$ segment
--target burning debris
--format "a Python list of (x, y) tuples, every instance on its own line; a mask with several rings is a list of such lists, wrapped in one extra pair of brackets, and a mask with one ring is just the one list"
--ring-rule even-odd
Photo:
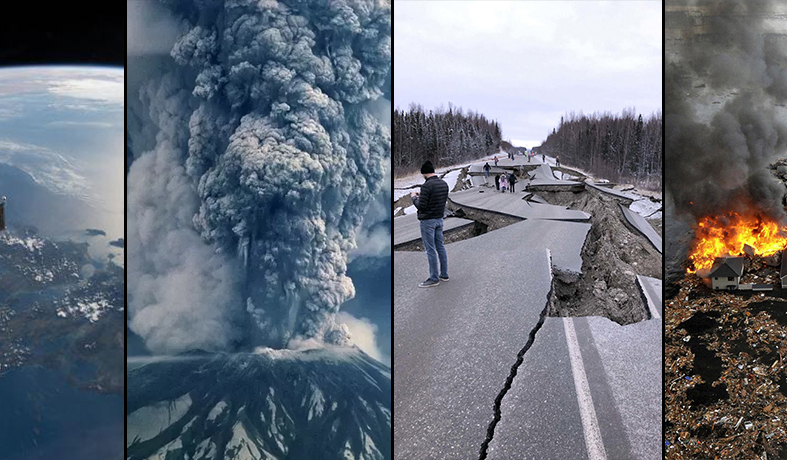
[(763, 214), (754, 214), (747, 216), (731, 211), (717, 216), (709, 216), (699, 219), (695, 232), (695, 239), (689, 255), (690, 264), (687, 269), (688, 273), (702, 273), (711, 268), (717, 258), (727, 256), (742, 256), (748, 252), (752, 256), (771, 256), (781, 252), (787, 245), (787, 227)]
[[(787, 150), (787, 55), (784, 6), (774, 0), (748, 1), (668, 0), (665, 114), (667, 194), (673, 206), (666, 221), (673, 247), (671, 272), (685, 275), (673, 285), (675, 294), (665, 302), (665, 414), (665, 459), (701, 458), (787, 458), (787, 307), (787, 291), (757, 292), (776, 288), (786, 272), (779, 270), (787, 243), (785, 187), (787, 163), (773, 161)], [(693, 237), (682, 242), (681, 235), (691, 232)]]

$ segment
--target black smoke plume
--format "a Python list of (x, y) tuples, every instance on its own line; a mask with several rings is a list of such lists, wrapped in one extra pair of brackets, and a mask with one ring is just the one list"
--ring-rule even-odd
[(681, 7), (667, 16), (668, 40), (677, 45), (667, 47), (665, 111), (666, 185), (668, 196), (673, 198), (677, 215), (693, 223), (700, 217), (755, 206), (757, 211), (783, 221), (782, 199), (786, 189), (767, 171), (767, 166), (785, 152), (787, 137), (787, 111), (783, 108), (787, 102), (787, 35), (779, 33), (774, 24), (780, 21), (775, 15), (777, 2), (756, 0), (704, 1), (668, 1), (667, 8)]

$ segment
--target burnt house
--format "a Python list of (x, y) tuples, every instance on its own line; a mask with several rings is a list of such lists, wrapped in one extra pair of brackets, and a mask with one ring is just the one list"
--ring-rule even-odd
[(744, 261), (744, 257), (728, 257), (724, 258), (716, 258), (708, 276), (713, 290), (737, 290), (743, 273)]

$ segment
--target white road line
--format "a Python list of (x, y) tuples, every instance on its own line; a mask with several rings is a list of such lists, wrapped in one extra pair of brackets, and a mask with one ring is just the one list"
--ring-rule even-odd
[(572, 318), (564, 317), (563, 321), (573, 374), (575, 386), (589, 459), (590, 460), (606, 460), (606, 454), (587, 379)]

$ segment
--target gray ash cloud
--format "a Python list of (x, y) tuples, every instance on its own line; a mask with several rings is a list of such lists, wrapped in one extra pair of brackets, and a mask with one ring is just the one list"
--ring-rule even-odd
[(734, 0), (721, 2), (669, 2), (669, 5), (691, 6), (694, 14), (686, 14), (681, 38), (666, 69), (665, 131), (667, 192), (675, 202), (676, 213), (691, 220), (728, 211), (751, 210), (752, 205), (762, 212), (778, 219), (784, 219), (782, 200), (785, 190), (767, 171), (767, 166), (776, 158), (785, 154), (787, 135), (787, 112), (782, 108), (787, 101), (787, 37), (774, 33), (771, 26), (775, 2)]
[(126, 136), (131, 150), (128, 169), (129, 311), (131, 329), (145, 339), (147, 347), (157, 352), (176, 352), (191, 348), (225, 349), (241, 345), (283, 347), (311, 341), (345, 344), (348, 332), (334, 320), (340, 305), (355, 294), (353, 284), (346, 274), (349, 253), (355, 249), (368, 206), (383, 189), (391, 138), (380, 108), (391, 104), (383, 98), (391, 63), (390, 3), (375, 1), (241, 1), (171, 3), (167, 22), (176, 24), (180, 32), (168, 56), (149, 56), (136, 60), (146, 71), (138, 86), (139, 100), (129, 104), (134, 129)]

